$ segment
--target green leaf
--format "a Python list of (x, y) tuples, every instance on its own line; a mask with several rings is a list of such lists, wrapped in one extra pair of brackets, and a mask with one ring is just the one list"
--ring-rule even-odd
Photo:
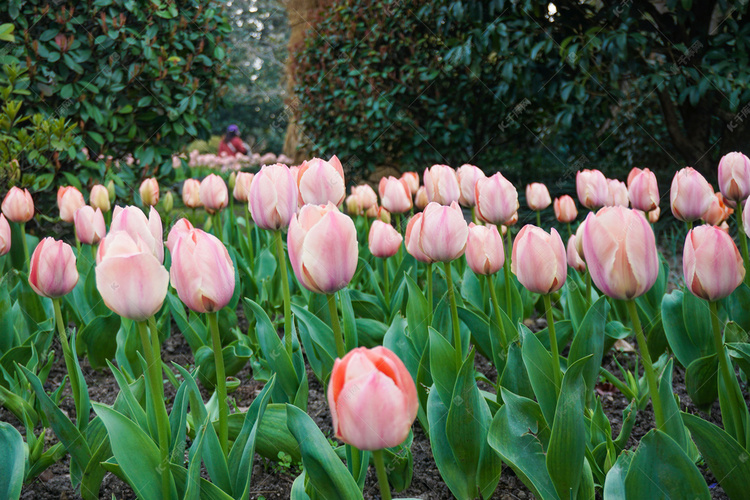
[(667, 363), (661, 375), (658, 386), (659, 398), (661, 399), (665, 422), (663, 430), (681, 447), (686, 454), (689, 453), (689, 439), (684, 426), (679, 416), (679, 409), (675, 400), (672, 389), (672, 382), (673, 360), (671, 357)]
[(600, 297), (589, 309), (577, 330), (569, 351), (568, 364), (572, 365), (577, 361), (591, 354), (591, 356), (583, 369), (583, 377), (586, 392), (592, 392), (599, 376), (600, 367), (602, 362), (606, 321), (609, 311), (609, 305), (605, 297)]
[(695, 360), (687, 367), (685, 373), (685, 387), (688, 394), (695, 405), (702, 410), (707, 412), (718, 397), (718, 359), (715, 353)]
[(19, 432), (11, 425), (5, 422), (0, 422), (0, 450), (3, 450), (0, 456), (0, 498), (11, 500), (17, 500), (20, 496), (24, 478), (24, 466), (27, 454), (23, 439)]
[(674, 290), (673, 292), (665, 296), (661, 306), (664, 331), (671, 349), (682, 365), (686, 367), (695, 360), (709, 354), (713, 351), (712, 336), (712, 328), (709, 310), (706, 301), (699, 299), (690, 293), (684, 293), (680, 290)]
[(108, 360), (114, 359), (117, 347), (116, 334), (120, 327), (121, 319), (117, 314), (112, 313), (107, 316), (98, 316), (81, 329), (79, 336), (86, 347), (86, 351), (92, 368), (97, 369), (106, 367)]
[(554, 420), (555, 410), (557, 402), (557, 391), (555, 380), (554, 370), (559, 368), (555, 367), (551, 354), (546, 350), (534, 334), (524, 324), (519, 324), (519, 330), (521, 334), (523, 359), (534, 393), (549, 426)]

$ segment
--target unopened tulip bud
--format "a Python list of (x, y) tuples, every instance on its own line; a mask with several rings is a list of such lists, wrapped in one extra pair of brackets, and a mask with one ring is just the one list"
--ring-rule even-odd
[(110, 205), (114, 203), (116, 196), (115, 186), (114, 181), (110, 179), (107, 184), (106, 187), (108, 194)]
[(178, 239), (185, 234), (189, 233), (194, 227), (192, 223), (186, 218), (181, 218), (174, 224), (169, 233), (166, 244), (167, 248), (171, 252)]
[(2, 212), (8, 220), (18, 223), (25, 223), (32, 219), (34, 215), (34, 202), (28, 190), (13, 186), (6, 195), (2, 203)]
[(9, 224), (4, 215), (0, 214), (0, 256), (7, 254), (10, 250), (11, 246), (11, 229)]
[(585, 169), (576, 173), (576, 188), (579, 201), (585, 207), (593, 210), (606, 205), (609, 197), (609, 185), (606, 178), (601, 171)]
[(640, 174), (643, 170), (637, 167), (633, 167), (629, 173), (627, 179), (626, 183), (628, 187), (629, 189), (630, 187), (632, 182), (635, 177)]
[(677, 172), (674, 177), (671, 185), (670, 194), (670, 202), (673, 215), (678, 219), (683, 221), (690, 222), (700, 219), (709, 208), (714, 198), (713, 188), (700, 173), (690, 167), (686, 167)]
[(356, 197), (359, 205), (362, 211), (366, 211), (372, 207), (377, 205), (378, 200), (378, 196), (369, 184), (364, 184), (352, 187), (352, 195)]
[(468, 235), (468, 226), (464, 218), (463, 213), (457, 202), (453, 202), (450, 206), (441, 205), (432, 201), (424, 210), (421, 224), (420, 243), (422, 251), (432, 260), (438, 262), (449, 262), (463, 255), (466, 247)]
[(474, 165), (465, 164), (458, 168), (457, 173), (460, 189), (460, 193), (459, 203), (463, 206), (469, 208), (476, 206), (475, 193), (475, 187), (478, 180), (486, 178), (486, 176), (483, 171)]
[(98, 243), (106, 235), (106, 227), (103, 215), (100, 209), (95, 209), (90, 206), (84, 206), (76, 211), (74, 218), (75, 229), (78, 240), (83, 244), (94, 245)]
[(474, 273), (482, 275), (490, 275), (499, 271), (504, 266), (505, 258), (504, 247), (502, 237), (498, 231), (497, 226), (493, 225), (481, 226), (470, 222), (466, 250), (465, 254), (467, 263)]
[(523, 286), (533, 293), (548, 294), (559, 290), (565, 282), (567, 277), (567, 258), (565, 246), (556, 230), (552, 228), (550, 234), (540, 228), (532, 225), (525, 225), (518, 234), (514, 240), (511, 257), (511, 270)]
[(215, 174), (210, 174), (201, 181), (199, 195), (201, 202), (204, 207), (209, 214), (214, 214), (224, 209), (228, 204), (228, 189), (223, 179), (219, 176)]
[(156, 178), (147, 178), (141, 184), (139, 190), (140, 195), (144, 206), (157, 206), (160, 196), (159, 191), (159, 185)]
[(629, 203), (629, 198), (627, 186), (621, 181), (614, 179), (607, 179), (608, 187), (608, 194), (606, 206), (619, 206), (628, 207)]
[(571, 196), (567, 195), (564, 195), (555, 199), (553, 206), (556, 218), (560, 223), (571, 223), (576, 219), (578, 214), (575, 202)]
[(429, 202), (426, 189), (424, 186), (420, 186), (417, 191), (414, 202), (415, 206), (420, 210), (422, 210), (426, 207)]
[(632, 178), (629, 177), (628, 186), (628, 193), (631, 206), (635, 209), (641, 210), (647, 213), (655, 209), (659, 206), (659, 193), (657, 180), (655, 174), (650, 169), (646, 168)]
[(404, 172), (401, 177), (401, 179), (404, 179), (409, 187), (411, 195), (415, 195), (420, 186), (420, 181), (419, 176), (417, 172)]
[(390, 224), (392, 219), (391, 217), (391, 213), (383, 207), (378, 207), (377, 209), (377, 213), (375, 218), (387, 224)]
[(168, 191), (165, 195), (164, 199), (163, 200), (163, 206), (165, 213), (169, 214), (172, 210), (174, 205), (174, 199), (173, 195), (171, 191)]
[(391, 176), (381, 178), (378, 188), (382, 206), (392, 213), (403, 213), (409, 211), (412, 207), (412, 199), (408, 184), (405, 180)]
[(743, 281), (745, 274), (743, 260), (732, 238), (719, 228), (708, 225), (704, 225), (695, 228), (688, 232), (683, 251), (683, 270), (686, 285), (694, 295), (709, 301), (715, 301), (729, 296)]
[(750, 194), (750, 158), (739, 152), (732, 152), (723, 156), (719, 162), (718, 171), (718, 180), (720, 189), (725, 199), (725, 201), (730, 207), (734, 208), (737, 202), (746, 200)]
[(408, 222), (405, 233), (405, 245), (408, 253), (414, 257), (417, 261), (425, 263), (432, 263), (435, 261), (425, 254), (420, 243), (422, 228), (422, 224), (424, 212), (421, 212), (414, 215)]
[(383, 222), (379, 220), (375, 220), (370, 229), (368, 236), (368, 243), (370, 251), (373, 256), (380, 258), (387, 258), (396, 255), (401, 245), (403, 238), (399, 232), (391, 225)]
[(461, 192), (457, 175), (454, 169), (446, 165), (434, 165), (424, 171), (424, 183), (429, 202), (435, 202), (444, 205), (450, 205), (453, 201), (458, 202)]
[(182, 191), (182, 197), (184, 205), (189, 208), (197, 208), (202, 206), (200, 198), (200, 181), (193, 179), (186, 179), (183, 184)]
[(60, 218), (66, 222), (73, 222), (74, 215), (77, 210), (85, 205), (85, 202), (83, 196), (78, 189), (72, 186), (63, 186), (58, 189), (57, 196), (57, 202), (60, 213)]
[(300, 205), (309, 204), (324, 205), (330, 202), (337, 206), (343, 201), (346, 195), (343, 166), (335, 154), (328, 162), (317, 157), (307, 161), (300, 166), (297, 178), (297, 183)]
[(510, 181), (509, 181), (498, 172), (490, 177), (478, 180), (475, 187), (475, 197), (477, 210), (477, 214), (481, 220), (496, 225), (501, 224), (508, 225), (512, 225), (512, 219), (516, 216), (519, 206), (517, 190)]
[(66, 243), (48, 237), (41, 240), (35, 249), (30, 261), (30, 267), (28, 281), (33, 290), (41, 296), (51, 298), (59, 298), (69, 293), (76, 285), (79, 277), (76, 265), (76, 259), (71, 247)]
[(551, 198), (547, 187), (541, 183), (531, 183), (526, 186), (526, 198), (528, 207), (534, 211), (540, 211), (546, 209), (551, 203)]
[[(720, 193), (715, 193), (714, 199), (712, 199), (709, 207), (703, 215), (702, 218), (705, 222), (711, 225), (718, 226), (728, 218), (734, 211), (734, 210), (726, 206), (724, 202), (723, 195)], [(744, 218), (744, 211), (743, 213), (743, 220)]]
[(232, 190), (234, 190), (236, 183), (237, 173), (233, 171), (230, 175), (228, 179), (228, 188)]
[(233, 189), (233, 195), (234, 199), (240, 202), (248, 202), (249, 198), (250, 188), (254, 177), (254, 173), (244, 172), (239, 172), (236, 176), (233, 186), (231, 184), (229, 189)]
[(576, 246), (576, 235), (571, 235), (569, 238), (566, 249), (567, 261), (569, 266), (579, 272), (583, 272), (586, 270), (586, 266), (585, 262), (581, 257)]
[(92, 188), (90, 192), (90, 204), (94, 209), (99, 209), (103, 212), (108, 212), (111, 207), (108, 191), (106, 187), (100, 184), (95, 184)]
[(249, 206), (253, 220), (259, 228), (270, 230), (276, 230), (287, 227), (295, 214), (297, 210), (298, 195), (296, 182), (290, 168), (282, 164), (266, 165), (256, 174), (250, 187), (249, 198)]
[(347, 213), (351, 216), (355, 216), (362, 215), (364, 212), (361, 206), (360, 201), (358, 196), (352, 194), (347, 196), (344, 203)]

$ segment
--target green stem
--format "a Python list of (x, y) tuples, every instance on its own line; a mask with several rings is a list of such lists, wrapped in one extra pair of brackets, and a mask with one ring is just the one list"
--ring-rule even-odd
[(254, 250), (252, 238), (252, 226), (250, 214), (247, 203), (245, 205), (245, 214), (247, 233), (247, 238), (249, 254), (251, 263), (254, 263)]
[(226, 457), (228, 453), (228, 407), (227, 400), (226, 377), (220, 335), (218, 321), (218, 312), (210, 312), (207, 314), (211, 332), (216, 372), (216, 389), (219, 402), (219, 438), (221, 447)]
[(592, 285), (592, 278), (588, 268), (587, 268), (585, 272), (586, 274), (586, 302), (589, 307), (590, 307), (592, 298), (591, 299)]
[(346, 353), (337, 309), (335, 295), (333, 294), (327, 294), (327, 300), (336, 347), (338, 357), (343, 358)]
[(223, 231), (221, 217), (221, 211), (217, 211), (214, 215), (214, 220), (216, 228), (215, 229), (216, 235), (219, 240), (223, 242)]
[(55, 321), (57, 328), (60, 342), (62, 347), (66, 369), (68, 373), (76, 410), (76, 416), (79, 421), (82, 419), (88, 419), (88, 415), (81, 415), (80, 385), (75, 363), (63, 319), (59, 298), (55, 298), (53, 301), (55, 316)]
[(496, 320), (499, 326), (500, 335), (502, 344), (504, 349), (508, 348), (506, 333), (505, 335), (504, 324), (502, 318), (495, 288), (494, 282), (492, 275), (487, 275), (487, 281), (489, 286), (491, 299), (493, 308), (495, 314)]
[(360, 452), (357, 448), (349, 444), (345, 445), (348, 450), (348, 456), (351, 457), (351, 462), (347, 465), (349, 465), (350, 471), (355, 480), (358, 481), (361, 467)]
[(541, 228), (541, 215), (540, 211), (536, 211), (536, 216), (537, 226)]
[(431, 263), (427, 263), (427, 290), (428, 298), (427, 296), (428, 306), (428, 326), (430, 326), (432, 321), (433, 305), (433, 263), (429, 262)]
[(573, 235), (572, 228), (570, 223), (567, 223), (567, 227), (569, 235), (569, 238)]
[(364, 241), (368, 241), (369, 239), (370, 225), (369, 217), (366, 215), (363, 216), (365, 223), (365, 230)]
[(748, 250), (747, 235), (745, 234), (742, 215), (743, 210), (742, 201), (738, 201), (736, 209), (736, 222), (738, 230), (738, 235), (740, 242), (744, 265), (746, 272), (744, 280), (746, 284), (750, 283), (750, 262), (748, 254)]
[(383, 259), (383, 268), (384, 290), (384, 296), (386, 304), (386, 309), (389, 310), (390, 308), (390, 280), (388, 268), (388, 259), (387, 257)]
[(472, 206), (471, 209), (471, 218), (472, 222), (476, 224), (477, 223), (475, 206)]
[(552, 308), (550, 295), (548, 294), (543, 295), (546, 312), (546, 317), (548, 325), (548, 331), (550, 339), (550, 344), (554, 367), (554, 380), (558, 395), (561, 387), (561, 374), (559, 353)]
[[(147, 322), (140, 321), (138, 327), (142, 346), (142, 352), (147, 365), (147, 381), (150, 387), (150, 395), (152, 399), (152, 403), (156, 416), (158, 439), (161, 461), (161, 476), (162, 498), (166, 499), (171, 497), (169, 458), (169, 422), (163, 397), (161, 395), (163, 390), (162, 375), (162, 365), (159, 352), (155, 353), (149, 338)], [(152, 337), (156, 337), (156, 332), (152, 332)], [(158, 344), (158, 337), (155, 342)]]
[(460, 368), (463, 361), (462, 347), (456, 300), (451, 270), (451, 262), (444, 262), (444, 267), (450, 304), (454, 342), (454, 346), (456, 351), (457, 361), (457, 368)]
[(22, 244), (25, 258), (26, 266), (26, 270), (30, 272), (30, 258), (25, 228), (26, 224), (25, 222), (20, 223), (21, 233)]
[[(732, 382), (733, 372), (730, 368), (725, 349), (719, 320), (716, 302), (709, 302), (710, 310), (712, 318), (713, 333), (714, 343), (719, 362), (720, 371), (724, 384), (724, 390), (728, 392), (729, 412), (731, 413), (734, 426), (734, 437), (742, 444), (745, 440), (745, 436), (741, 414), (735, 396), (734, 385)], [(726, 423), (722, 414), (722, 419), (724, 423), (725, 430), (729, 431), (726, 427)]]
[[(693, 226), (693, 221), (686, 221), (686, 223), (687, 231), (688, 231), (692, 230)], [(741, 223), (740, 221), (740, 225), (741, 227)]]
[(664, 416), (661, 401), (659, 397), (656, 373), (655, 373), (645, 337), (642, 330), (636, 304), (632, 299), (626, 302), (636, 336), (639, 350), (643, 361), (644, 371), (647, 379), (649, 391), (655, 416), (656, 428), (660, 430), (664, 430)]
[[(402, 222), (401, 214), (393, 214), (395, 220), (396, 228), (399, 234), (403, 234), (401, 220)], [(403, 251), (404, 243), (402, 242), (399, 246), (397, 256), (398, 263), (401, 264), (403, 260)]]
[(391, 500), (392, 498), (388, 481), (387, 473), (385, 467), (383, 457), (383, 450), (372, 451), (374, 461), (382, 500)]
[[(506, 312), (510, 318), (512, 315), (511, 278), (511, 271), (510, 266), (512, 245), (511, 230), (509, 225), (507, 228), (507, 242), (505, 250), (506, 255), (504, 265), (504, 271), (506, 299)], [(502, 227), (497, 227), (502, 235)]]
[(81, 247), (81, 243), (79, 238), (78, 237), (77, 232), (75, 233), (76, 251), (76, 258), (79, 259), (80, 259), (81, 254), (80, 253)]
[(291, 360), (293, 350), (292, 343), (292, 320), (290, 302), (290, 291), (289, 287), (287, 263), (282, 240), (282, 233), (278, 229), (275, 233), (275, 238), (277, 258), (281, 273), (282, 288), (284, 303), (284, 328), (286, 348)]

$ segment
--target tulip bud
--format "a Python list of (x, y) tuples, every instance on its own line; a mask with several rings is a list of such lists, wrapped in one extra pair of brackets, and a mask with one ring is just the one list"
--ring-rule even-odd
[[(718, 226), (730, 216), (734, 211), (733, 209), (729, 208), (725, 205), (723, 195), (720, 193), (715, 193), (710, 205), (701, 218), (707, 223), (711, 225)], [(743, 217), (744, 219), (744, 212)]]
[(85, 202), (82, 194), (74, 186), (65, 186), (59, 188), (57, 194), (57, 202), (60, 213), (60, 218), (66, 222), (73, 222), (74, 215), (77, 210), (85, 205)]
[(606, 206), (619, 206), (628, 207), (629, 203), (629, 198), (627, 186), (621, 181), (614, 179), (607, 179), (608, 187), (608, 194)]
[(463, 255), (466, 247), (468, 235), (468, 226), (464, 218), (463, 213), (457, 202), (453, 202), (449, 207), (432, 202), (425, 209), (423, 213), (419, 243), (423, 252), (433, 261), (442, 262), (448, 262), (454, 260)]
[(330, 201), (327, 205), (304, 205), (298, 215), (294, 215), (291, 220), (287, 239), (289, 256), (296, 277), (305, 288), (315, 293), (331, 294), (347, 286), (356, 271), (358, 256), (358, 249), (356, 229), (351, 218), (340, 212)]
[(344, 200), (346, 193), (343, 166), (335, 154), (328, 162), (318, 158), (303, 162), (299, 169), (298, 176), (299, 205), (309, 204), (324, 205), (330, 202), (337, 206)]
[(481, 220), (496, 225), (500, 224), (509, 225), (513, 224), (512, 219), (516, 216), (519, 206), (517, 189), (499, 172), (486, 179), (479, 179), (476, 184), (475, 189), (475, 197), (477, 210), (477, 214)]
[(641, 210), (647, 213), (655, 209), (659, 206), (659, 193), (657, 180), (655, 174), (646, 168), (632, 178), (629, 177), (628, 186), (628, 193), (631, 206), (636, 209)]
[(416, 213), (409, 221), (405, 233), (405, 245), (408, 253), (414, 257), (418, 261), (425, 263), (432, 263), (435, 261), (432, 259), (423, 252), (420, 241), (420, 237), (422, 229), (422, 224), (424, 212)]
[(233, 295), (235, 287), (235, 273), (233, 264), (226, 248), (221, 241), (214, 236), (199, 229), (191, 229), (181, 235), (174, 244), (171, 251), (172, 257), (172, 264), (170, 270), (170, 276), (172, 285), (177, 291), (179, 298), (192, 310), (200, 313), (218, 311), (229, 303)]
[(186, 234), (194, 228), (192, 224), (189, 220), (185, 218), (181, 218), (174, 224), (169, 233), (167, 239), (166, 246), (171, 253), (174, 247), (174, 246), (179, 238)]
[(277, 230), (288, 226), (297, 210), (297, 201), (298, 197), (297, 186), (291, 171), (286, 165), (279, 164), (265, 166), (256, 174), (250, 187), (249, 196), (249, 206), (255, 224), (262, 229)]
[(474, 165), (465, 164), (457, 169), (457, 175), (460, 188), (460, 195), (459, 202), (462, 206), (470, 208), (476, 206), (475, 193), (475, 187), (478, 180), (486, 178), (486, 176), (483, 171)]
[(550, 234), (540, 228), (532, 225), (525, 225), (518, 234), (513, 243), (511, 258), (511, 270), (523, 286), (533, 293), (548, 294), (559, 290), (563, 285), (567, 277), (567, 259), (565, 246), (556, 230), (552, 228)]
[(750, 196), (750, 158), (739, 152), (732, 152), (723, 156), (719, 162), (718, 171), (718, 180), (720, 189), (725, 199), (725, 202), (733, 209), (738, 201), (743, 201)]
[(254, 173), (244, 172), (239, 172), (236, 176), (233, 186), (229, 186), (233, 191), (234, 199), (240, 202), (248, 202), (249, 198), (250, 188), (254, 177)]
[[(234, 172), (231, 172), (229, 177), (228, 180), (228, 188), (232, 190), (234, 190), (234, 189), (236, 185), (237, 173), (233, 171)], [(238, 200), (241, 201), (243, 200)]]
[(381, 178), (378, 188), (382, 206), (392, 213), (403, 213), (409, 211), (412, 207), (412, 199), (409, 187), (405, 180), (396, 179), (398, 178), (392, 176)]
[(415, 206), (420, 210), (422, 210), (426, 207), (429, 202), (426, 189), (424, 186), (420, 186), (417, 191), (414, 202)]
[(25, 223), (32, 219), (34, 215), (34, 202), (28, 190), (13, 186), (6, 195), (2, 203), (2, 212), (10, 221), (18, 223)]
[(156, 178), (146, 178), (141, 184), (139, 190), (143, 206), (157, 206), (159, 199), (159, 185)]
[(629, 173), (628, 175), (626, 185), (627, 183), (628, 188), (630, 188), (632, 182), (635, 177), (640, 174), (643, 170), (637, 167), (633, 167)]
[(707, 225), (703, 225), (689, 231), (685, 243), (683, 252), (683, 270), (686, 285), (694, 295), (709, 301), (715, 301), (729, 296), (743, 281), (745, 274), (743, 260), (732, 238), (719, 228)]
[(327, 395), (333, 421), (334, 432), (337, 438), (361, 450), (376, 450), (398, 446), (408, 437), (410, 429), (416, 417), (419, 406), (415, 384), (404, 364), (393, 352), (381, 345), (371, 349), (360, 347), (352, 350), (342, 359), (335, 360)]
[(424, 171), (424, 183), (429, 202), (435, 202), (444, 205), (448, 205), (459, 200), (461, 192), (456, 173), (452, 168), (446, 165), (434, 165)]
[(108, 191), (106, 187), (100, 184), (95, 184), (92, 188), (90, 192), (90, 205), (95, 209), (99, 209), (103, 212), (108, 212), (111, 207)]
[(531, 183), (526, 186), (526, 198), (528, 207), (534, 211), (540, 211), (546, 209), (551, 203), (551, 198), (547, 187), (541, 183)]
[(11, 229), (9, 224), (4, 215), (0, 214), (0, 256), (7, 254), (10, 250), (11, 246)]
[(98, 243), (106, 235), (106, 227), (103, 215), (100, 209), (95, 210), (90, 206), (84, 206), (76, 211), (74, 218), (75, 229), (78, 240), (83, 244), (94, 245)]
[(609, 197), (609, 185), (606, 178), (601, 171), (585, 169), (576, 173), (576, 185), (577, 195), (580, 203), (587, 208), (593, 210), (606, 205)]
[[(113, 216), (110, 229), (110, 232), (124, 231), (128, 233), (135, 242), (142, 241), (143, 245), (150, 250), (157, 259), (160, 264), (164, 261), (164, 255), (163, 232), (161, 219), (157, 211), (151, 206), (148, 219), (140, 208), (133, 206), (123, 208), (117, 205), (113, 212)], [(97, 261), (101, 260), (99, 254), (103, 254), (105, 243), (99, 245)]]
[(694, 221), (700, 219), (709, 208), (714, 198), (713, 188), (700, 173), (690, 167), (686, 167), (677, 172), (674, 177), (671, 185), (670, 194), (670, 202), (673, 215), (680, 220), (688, 222)]
[(417, 172), (404, 172), (401, 177), (401, 179), (405, 180), (410, 189), (410, 193), (412, 196), (415, 195), (420, 186), (419, 176)]
[(576, 235), (571, 235), (568, 241), (566, 251), (568, 267), (569, 266), (579, 272), (584, 272), (586, 269), (586, 264), (579, 254), (576, 245)]
[(377, 205), (378, 197), (372, 187), (368, 184), (363, 184), (358, 186), (352, 187), (352, 194), (357, 198), (359, 206), (363, 212)]
[(553, 207), (555, 214), (557, 220), (562, 223), (569, 223), (574, 221), (577, 217), (577, 210), (574, 199), (568, 195), (564, 195), (555, 199), (554, 202)]
[(204, 178), (201, 182), (199, 191), (199, 195), (201, 203), (209, 214), (214, 214), (224, 209), (228, 204), (228, 189), (223, 179), (219, 176), (215, 174), (211, 174)]
[(169, 214), (172, 210), (174, 205), (174, 198), (172, 192), (173, 191), (167, 191), (163, 200), (163, 206), (165, 213)]
[(197, 208), (202, 206), (200, 198), (200, 181), (191, 178), (184, 181), (182, 188), (182, 197), (184, 205), (189, 208)]
[(51, 298), (59, 298), (69, 293), (76, 286), (79, 277), (76, 265), (76, 258), (71, 247), (66, 243), (48, 237), (41, 240), (35, 249), (31, 258), (28, 281), (33, 290), (40, 296)]
[(655, 224), (659, 220), (660, 216), (660, 207), (657, 206), (656, 208), (648, 212), (648, 219), (651, 224)]
[(364, 212), (360, 204), (359, 196), (352, 194), (347, 196), (344, 203), (347, 213), (351, 216), (355, 216), (362, 215)]
[(368, 239), (369, 249), (373, 256), (380, 258), (386, 258), (394, 256), (398, 251), (404, 238), (394, 227), (379, 220), (375, 220), (372, 225), (369, 232)]
[(575, 236), (575, 246), (579, 256), (585, 263), (585, 257), (583, 247), (583, 238), (586, 221), (586, 219), (580, 223), (576, 231)]
[(465, 255), (467, 263), (474, 273), (482, 275), (490, 275), (496, 273), (503, 267), (505, 260), (504, 247), (502, 237), (498, 231), (497, 226), (492, 225), (482, 226), (470, 222)]
[(378, 207), (377, 212), (375, 218), (387, 224), (391, 224), (391, 215), (389, 211), (382, 207)]
[(110, 205), (114, 203), (116, 196), (115, 186), (114, 181), (110, 179), (107, 184), (106, 187), (108, 194)]
[(645, 294), (653, 285), (659, 274), (659, 261), (653, 232), (647, 220), (632, 210), (620, 206), (603, 208), (595, 214), (590, 213), (586, 219), (582, 241), (585, 258), (591, 276), (598, 289), (608, 296), (616, 299), (629, 300)]

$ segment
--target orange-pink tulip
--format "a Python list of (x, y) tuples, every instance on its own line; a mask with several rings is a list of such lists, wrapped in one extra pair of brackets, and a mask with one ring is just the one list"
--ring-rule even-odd
[(168, 235), (166, 246), (171, 253), (173, 249), (179, 238), (193, 230), (194, 228), (193, 224), (189, 220), (185, 218), (181, 218), (173, 225)]
[(475, 197), (477, 214), (481, 220), (493, 224), (512, 225), (514, 216), (517, 216), (517, 211), (519, 207), (518, 194), (515, 186), (498, 172), (490, 177), (478, 180), (475, 187)]
[(557, 291), (563, 286), (567, 277), (567, 262), (566, 249), (558, 233), (553, 227), (549, 233), (534, 225), (525, 225), (514, 239), (511, 257), (511, 270), (523, 286), (533, 293), (547, 294)]
[(226, 184), (222, 178), (215, 174), (211, 174), (202, 180), (200, 184), (199, 195), (201, 203), (205, 208), (208, 213), (213, 214), (223, 210), (228, 204), (228, 189)]
[(254, 173), (244, 172), (238, 172), (236, 176), (235, 183), (233, 190), (233, 195), (234, 199), (240, 202), (248, 202), (250, 189), (254, 177)]
[(454, 169), (446, 165), (434, 165), (424, 171), (424, 184), (429, 202), (435, 202), (444, 205), (448, 205), (459, 200), (461, 192), (456, 173)]
[(200, 189), (201, 183), (196, 179), (191, 178), (184, 181), (182, 188), (182, 197), (184, 205), (189, 208), (197, 208), (202, 206), (200, 195)]
[(628, 207), (629, 203), (629, 198), (628, 189), (625, 183), (615, 179), (607, 179), (608, 187), (608, 194), (606, 206), (619, 206)]
[(263, 167), (255, 176), (251, 185), (249, 197), (250, 210), (255, 224), (262, 229), (277, 230), (288, 226), (297, 210), (297, 185), (290, 168), (282, 164), (276, 164)]
[(76, 259), (71, 247), (66, 243), (48, 237), (41, 240), (35, 249), (31, 258), (28, 281), (33, 290), (41, 296), (51, 298), (59, 298), (69, 293), (77, 284), (79, 277), (76, 265)]
[(456, 171), (460, 188), (460, 194), (459, 203), (463, 206), (469, 208), (476, 206), (475, 193), (475, 187), (478, 180), (486, 178), (486, 176), (483, 171), (474, 165), (464, 164)]
[(700, 173), (689, 166), (678, 171), (675, 175), (672, 182), (670, 192), (670, 201), (672, 213), (677, 219), (688, 222), (700, 219), (709, 208), (714, 198), (713, 188)]
[(718, 171), (718, 181), (720, 189), (728, 205), (734, 208), (737, 202), (746, 200), (750, 194), (750, 158), (739, 152), (732, 152), (723, 156), (719, 162)]
[(409, 187), (411, 196), (415, 195), (420, 186), (420, 181), (418, 172), (409, 171), (411, 172), (404, 172), (400, 178), (406, 181), (406, 182)]
[(310, 204), (317, 205), (324, 205), (330, 202), (337, 206), (344, 200), (346, 193), (343, 166), (335, 154), (328, 162), (317, 157), (302, 163), (299, 169), (297, 181), (300, 205)]
[(34, 215), (34, 202), (28, 190), (13, 186), (6, 195), (2, 203), (2, 211), (9, 221), (19, 223), (25, 223), (32, 219)]
[(111, 203), (109, 197), (109, 193), (107, 189), (104, 185), (100, 184), (96, 184), (91, 188), (90, 195), (90, 205), (95, 209), (99, 209), (103, 212), (108, 212), (111, 207)]
[(465, 255), (467, 263), (474, 273), (482, 275), (490, 275), (496, 273), (503, 267), (505, 260), (504, 246), (502, 237), (498, 231), (497, 226), (493, 225), (481, 226), (470, 222)]
[(73, 222), (75, 212), (80, 208), (84, 206), (85, 202), (83, 196), (78, 189), (73, 186), (65, 186), (59, 188), (57, 194), (57, 202), (60, 213), (60, 218), (66, 222)]
[[(113, 216), (110, 228), (110, 232), (123, 231), (128, 233), (135, 241), (142, 240), (144, 244), (158, 260), (161, 264), (164, 259), (164, 255), (163, 232), (161, 219), (157, 211), (152, 207), (150, 207), (148, 219), (140, 208), (133, 206), (124, 207), (116, 206), (113, 212)], [(104, 252), (104, 244), (101, 244), (98, 251), (100, 253)]]
[(567, 195), (564, 195), (554, 200), (553, 208), (554, 210), (556, 219), (562, 223), (568, 223), (572, 222), (576, 219), (578, 214), (575, 202), (571, 196)]
[(10, 250), (11, 246), (11, 229), (9, 224), (4, 215), (0, 214), (0, 256), (7, 254)]
[(529, 208), (534, 211), (540, 211), (545, 209), (552, 203), (548, 189), (543, 183), (531, 183), (526, 186), (526, 200)]
[[(718, 226), (727, 219), (735, 211), (725, 205), (722, 193), (715, 193), (714, 198), (706, 211), (701, 218), (707, 223), (711, 225)], [(744, 211), (743, 213), (743, 219), (744, 217)]]
[(159, 198), (159, 185), (157, 179), (152, 177), (144, 180), (141, 184), (139, 189), (139, 193), (144, 206), (154, 206), (158, 204)]
[(289, 256), (295, 274), (300, 283), (310, 291), (326, 294), (331, 294), (347, 286), (356, 271), (358, 256), (358, 249), (356, 229), (351, 218), (339, 211), (330, 201), (327, 205), (305, 205), (291, 220), (287, 239)]
[(659, 220), (660, 216), (660, 207), (657, 206), (656, 208), (648, 212), (648, 219), (651, 224), (655, 224)]
[(606, 178), (601, 171), (585, 169), (576, 173), (576, 185), (577, 195), (580, 203), (587, 208), (593, 210), (606, 205), (609, 197), (609, 185)]
[(576, 246), (576, 235), (571, 235), (568, 240), (566, 250), (568, 266), (580, 272), (584, 272), (586, 269), (586, 263), (581, 257)]
[(715, 301), (729, 296), (743, 281), (745, 274), (743, 260), (732, 238), (718, 227), (703, 225), (689, 231), (685, 243), (683, 253), (683, 271), (686, 285), (694, 295), (709, 301)]
[(462, 211), (457, 202), (453, 202), (450, 206), (441, 205), (432, 201), (424, 210), (421, 225), (421, 230), (419, 234), (419, 244), (423, 252), (432, 260), (438, 262), (449, 262), (463, 255), (466, 247), (468, 235), (468, 227)]
[(426, 207), (429, 202), (426, 189), (424, 186), (420, 186), (417, 191), (414, 202), (416, 208), (422, 210)]
[(645, 168), (631, 179), (630, 176), (628, 182), (628, 192), (630, 203), (633, 208), (647, 213), (655, 209), (659, 206), (659, 193), (657, 180), (655, 174), (647, 168)]
[(391, 225), (376, 219), (373, 223), (369, 231), (368, 240), (369, 249), (373, 256), (380, 258), (386, 258), (394, 256), (398, 251), (401, 245), (403, 238), (399, 232)]
[(582, 242), (586, 263), (592, 278), (598, 289), (608, 296), (617, 299), (629, 300), (644, 294), (654, 285), (659, 272), (659, 263), (654, 234), (647, 220), (635, 211), (624, 207), (604, 207), (595, 214), (591, 213), (587, 217), (582, 237)]
[(410, 190), (406, 180), (391, 176), (381, 178), (378, 188), (381, 201), (381, 205), (391, 213), (403, 213), (409, 211), (412, 207), (412, 199)]
[(372, 349), (361, 347), (352, 350), (342, 359), (335, 360), (327, 395), (332, 416), (334, 431), (337, 438), (361, 450), (378, 450), (399, 445), (406, 439), (417, 414), (419, 406), (415, 384), (404, 364), (393, 352), (381, 345)]
[(95, 209), (90, 206), (84, 206), (76, 211), (74, 218), (75, 229), (78, 240), (82, 243), (90, 245), (96, 245), (106, 234), (106, 227), (103, 215), (99, 208)]

